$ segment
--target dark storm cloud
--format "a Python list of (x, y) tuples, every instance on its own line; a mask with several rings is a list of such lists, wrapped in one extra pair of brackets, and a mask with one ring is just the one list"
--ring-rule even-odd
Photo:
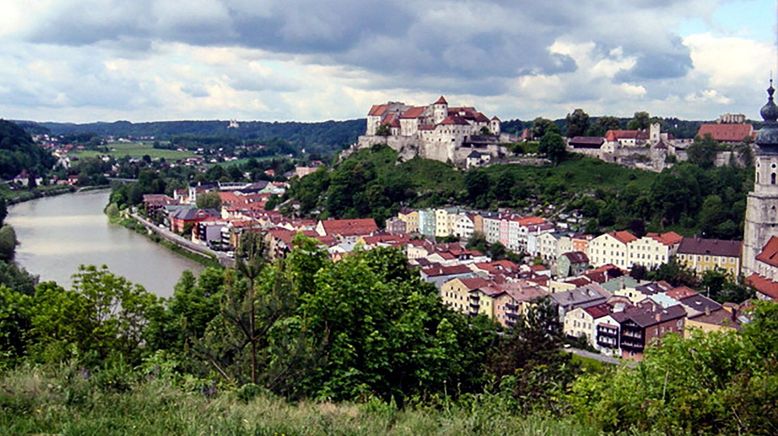
[(280, 55), (302, 56), (306, 62), (358, 68), (371, 72), (378, 79), (363, 82), (362, 87), (372, 89), (395, 87), (414, 89), (426, 83), (449, 84), (451, 89), (479, 95), (493, 95), (504, 92), (510, 80), (522, 75), (553, 74), (576, 71), (577, 66), (570, 57), (549, 52), (549, 47), (560, 38), (595, 42), (599, 45), (618, 46), (638, 60), (634, 68), (617, 76), (616, 81), (636, 81), (682, 77), (692, 67), (688, 49), (657, 19), (688, 3), (675, 0), (624, 2), (619, 0), (569, 1), (474, 1), (430, 0), (423, 2), (382, 0), (264, 0), (195, 0), (184, 2), (153, 0), (117, 1), (94, 0), (62, 3), (30, 35), (31, 41), (65, 45), (121, 44), (125, 40), (142, 50), (148, 48), (142, 41), (172, 41), (195, 45), (225, 45), (260, 49)]

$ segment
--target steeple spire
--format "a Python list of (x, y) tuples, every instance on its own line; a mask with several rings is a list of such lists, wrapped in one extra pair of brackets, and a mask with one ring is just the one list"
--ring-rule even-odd
[(762, 107), (760, 113), (762, 117), (765, 122), (776, 122), (778, 119), (778, 108), (774, 101), (774, 94), (775, 90), (773, 86), (773, 80), (771, 76), (770, 81), (770, 85), (767, 90), (768, 96), (768, 100), (766, 104)]

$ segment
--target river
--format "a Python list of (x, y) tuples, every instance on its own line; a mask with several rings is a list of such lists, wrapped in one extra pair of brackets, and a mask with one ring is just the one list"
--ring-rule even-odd
[(178, 255), (140, 235), (123, 227), (109, 223), (103, 210), (108, 201), (109, 191), (101, 190), (41, 198), (11, 206), (6, 221), (14, 227), (20, 244), (17, 248), (16, 261), (31, 273), (40, 276), (41, 281), (53, 280), (66, 288), (72, 284), (71, 276), (77, 272), (79, 265), (107, 265), (112, 272), (140, 285), (161, 297), (169, 297), (182, 272), (189, 269), (196, 274), (204, 268), (200, 264)]

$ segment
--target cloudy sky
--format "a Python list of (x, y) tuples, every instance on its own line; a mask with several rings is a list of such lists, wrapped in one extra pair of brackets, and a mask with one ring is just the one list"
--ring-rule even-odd
[(1, 118), (84, 122), (88, 121), (206, 119), (298, 120), (309, 121), (363, 117), (372, 103), (396, 100), (425, 105), (444, 93), (452, 104), (470, 104), (502, 118), (562, 117), (578, 106), (592, 115), (610, 114), (625, 116), (642, 109), (656, 115), (710, 120), (724, 112), (741, 112), (756, 118), (770, 71), (776, 69), (776, 0), (422, 0), (0, 0), (0, 114)]

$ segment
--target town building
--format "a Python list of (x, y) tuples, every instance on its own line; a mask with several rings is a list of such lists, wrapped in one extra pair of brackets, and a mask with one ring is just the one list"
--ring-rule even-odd
[(628, 231), (616, 231), (601, 235), (591, 240), (588, 249), (588, 255), (593, 266), (598, 267), (607, 264), (613, 264), (620, 268), (627, 269), (631, 267), (629, 255), (629, 244), (639, 239)]
[(741, 256), (743, 244), (741, 241), (697, 238), (695, 237), (684, 237), (678, 247), (676, 257), (680, 263), (693, 270), (699, 275), (709, 270), (720, 269), (729, 272), (733, 277), (737, 277), (740, 273), (741, 265)]
[(629, 243), (629, 268), (633, 265), (641, 265), (649, 269), (655, 268), (661, 265), (669, 262), (671, 257), (675, 255), (678, 248), (683, 238), (675, 232), (660, 233), (650, 233), (640, 238)]

